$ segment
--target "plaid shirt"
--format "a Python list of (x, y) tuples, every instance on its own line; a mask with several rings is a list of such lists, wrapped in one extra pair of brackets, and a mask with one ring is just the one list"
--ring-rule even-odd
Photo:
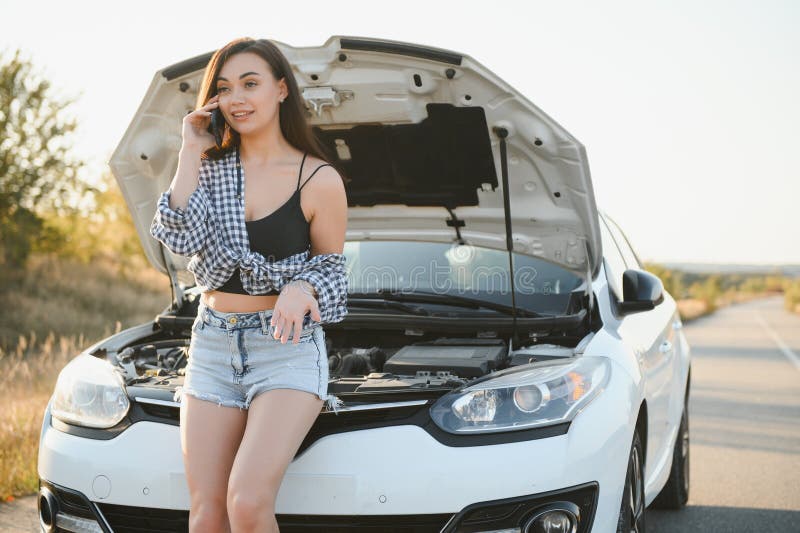
[(322, 323), (340, 322), (346, 314), (347, 280), (344, 255), (335, 253), (318, 255), (309, 259), (310, 249), (278, 261), (270, 262), (262, 255), (250, 250), (241, 191), (238, 151), (232, 150), (219, 160), (203, 159), (200, 167), (198, 188), (191, 194), (186, 210), (169, 208), (170, 189), (160, 196), (150, 230), (151, 235), (177, 255), (192, 256), (187, 268), (194, 274), (198, 286), (203, 290), (213, 290), (223, 285), (238, 267), (241, 271), (242, 286), (249, 294), (257, 295), (280, 289), (291, 280), (306, 280), (316, 289)]

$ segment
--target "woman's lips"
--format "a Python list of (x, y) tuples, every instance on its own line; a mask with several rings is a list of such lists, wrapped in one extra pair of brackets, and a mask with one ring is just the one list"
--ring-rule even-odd
[(233, 115), (232, 116), (233, 120), (236, 121), (245, 121), (254, 113), (251, 111), (241, 116)]

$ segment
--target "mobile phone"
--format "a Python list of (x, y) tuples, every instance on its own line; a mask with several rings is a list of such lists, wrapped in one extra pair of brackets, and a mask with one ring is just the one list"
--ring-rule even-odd
[(212, 110), (210, 118), (210, 125), (206, 130), (214, 136), (216, 147), (221, 148), (223, 141), (223, 137), (225, 122), (221, 112), (218, 108)]

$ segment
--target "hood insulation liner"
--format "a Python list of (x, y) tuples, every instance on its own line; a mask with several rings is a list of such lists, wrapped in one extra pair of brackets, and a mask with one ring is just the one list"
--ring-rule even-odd
[(458, 107), (448, 104), (427, 104), (428, 117), (419, 123), (391, 125), (358, 125), (348, 129), (322, 129), (315, 126), (314, 131), (328, 150), (335, 165), (349, 182), (347, 186), (348, 205), (353, 206), (371, 206), (377, 204), (403, 204), (411, 206), (441, 206), (450, 208), (478, 205), (477, 190), (488, 184), (493, 191), (498, 185), (497, 177), (485, 114), (482, 108)]

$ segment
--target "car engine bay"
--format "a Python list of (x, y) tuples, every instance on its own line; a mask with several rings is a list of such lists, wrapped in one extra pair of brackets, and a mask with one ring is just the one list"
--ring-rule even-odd
[[(510, 350), (514, 341), (509, 337), (484, 338), (439, 334), (429, 331), (423, 334), (401, 329), (352, 330), (325, 327), (329, 369), (329, 391), (333, 394), (345, 393), (375, 395), (406, 392), (439, 391), (443, 394), (499, 370), (514, 366), (573, 356), (583, 337), (568, 336), (563, 332), (528, 337), (524, 346)], [(154, 396), (165, 398), (182, 384), (189, 355), (189, 318), (160, 315), (162, 325), (154, 327), (155, 333), (139, 343), (131, 344), (116, 352), (106, 354), (106, 358), (120, 368), (126, 386), (135, 388), (140, 393), (142, 389), (161, 390)]]

